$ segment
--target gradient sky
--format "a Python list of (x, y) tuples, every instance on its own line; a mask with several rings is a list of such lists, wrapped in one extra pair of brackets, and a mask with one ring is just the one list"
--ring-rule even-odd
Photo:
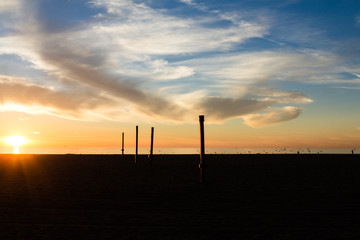
[(135, 125), (140, 127), (140, 146), (147, 147), (149, 143), (150, 127), (155, 126), (155, 147), (197, 147), (199, 139), (198, 115), (205, 114), (206, 143), (208, 147), (235, 147), (350, 148), (360, 148), (360, 30), (360, 2), (356, 0), (333, 1), (329, 0), (206, 0), (61, 0), (1, 0), (0, 6), (0, 138), (15, 135), (25, 136), (32, 147), (116, 147), (121, 145), (121, 133), (125, 132), (127, 146), (134, 147)]

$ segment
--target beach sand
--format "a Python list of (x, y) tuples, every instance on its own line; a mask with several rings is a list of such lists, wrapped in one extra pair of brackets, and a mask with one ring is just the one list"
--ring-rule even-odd
[(360, 239), (360, 155), (293, 154), (243, 155), (206, 155), (207, 165), (204, 184), (199, 183), (199, 155), (156, 155), (151, 166), (146, 156), (139, 156), (138, 165), (134, 166), (134, 156), (126, 155), (123, 160), (120, 155), (0, 155), (0, 239)]

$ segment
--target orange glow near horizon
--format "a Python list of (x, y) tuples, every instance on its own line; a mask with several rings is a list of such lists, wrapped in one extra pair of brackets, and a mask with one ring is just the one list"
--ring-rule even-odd
[(19, 147), (24, 144), (30, 141), (25, 138), (26, 137), (20, 136), (10, 136), (3, 139), (4, 141), (5, 142), (11, 146), (13, 146), (14, 147), (13, 152), (13, 154), (19, 154), (20, 152), (20, 151)]
[[(4, 146), (12, 146), (13, 153), (40, 151), (44, 149), (54, 149), (59, 152), (66, 152), (68, 148), (121, 148), (122, 132), (125, 132), (125, 149), (135, 148), (135, 126), (139, 125), (139, 148), (150, 148), (151, 127), (154, 127), (154, 149), (161, 148), (199, 148), (199, 128), (197, 119), (190, 123), (177, 124), (173, 123), (139, 122), (120, 123), (106, 120), (96, 121), (78, 121), (45, 115), (32, 115), (14, 112), (5, 114), (0, 112), (2, 123), (7, 127), (2, 129), (0, 136), (2, 152), (10, 151)], [(242, 120), (230, 120), (221, 124), (207, 123), (205, 115), (205, 148), (295, 148), (300, 149), (315, 148), (322, 149), (337, 148), (360, 149), (360, 130), (357, 122), (352, 125), (334, 125), (333, 122), (307, 121), (301, 119), (294, 121), (262, 128), (251, 128), (243, 125)], [(322, 127), (314, 127), (320, 124)], [(26, 148), (22, 149), (25, 143)], [(317, 123), (312, 126), (313, 122)]]

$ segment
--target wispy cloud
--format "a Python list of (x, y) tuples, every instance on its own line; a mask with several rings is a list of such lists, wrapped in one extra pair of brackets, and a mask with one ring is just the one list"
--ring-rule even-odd
[(245, 123), (250, 126), (255, 128), (262, 127), (291, 120), (297, 118), (301, 112), (301, 109), (297, 108), (297, 107), (288, 106), (274, 111), (270, 111), (266, 113), (253, 114), (247, 115), (249, 116), (244, 117)]
[(109, 15), (105, 17), (107, 21), (97, 22), (91, 29), (91, 33), (97, 33), (97, 36), (105, 36), (102, 40), (114, 42), (114, 38), (117, 39), (116, 45), (129, 53), (136, 54), (162, 55), (167, 54), (179, 54), (196, 53), (208, 51), (225, 50), (230, 48), (235, 44), (243, 42), (249, 38), (262, 36), (266, 33), (267, 28), (255, 22), (242, 21), (225, 27), (217, 28), (209, 27), (212, 23), (223, 20), (220, 15), (214, 18), (210, 18), (206, 16), (196, 18), (182, 18), (166, 14), (166, 11), (155, 10), (143, 4), (136, 4), (126, 1), (122, 2), (116, 1), (92, 1), (92, 6), (106, 8)]
[[(301, 112), (300, 108), (296, 107), (288, 106), (279, 110), (269, 110), (272, 109), (277, 109), (276, 105), (283, 104), (305, 104), (310, 103), (313, 101), (303, 94), (299, 92), (283, 91), (260, 87), (256, 90), (252, 90), (255, 86), (247, 88), (248, 93), (239, 98), (210, 97), (204, 98), (196, 105), (196, 109), (204, 114), (206, 114), (210, 120), (217, 122), (221, 122), (228, 119), (241, 117), (245, 119), (245, 125), (260, 127), (283, 121), (290, 120), (298, 116)], [(265, 112), (265, 114), (257, 114), (257, 112)]]
[(270, 51), (248, 52), (232, 54), (225, 54), (220, 57), (216, 56), (185, 61), (183, 64), (192, 66), (195, 71), (202, 72), (207, 78), (216, 79), (224, 79), (239, 83), (251, 83), (270, 80), (276, 81), (305, 82), (310, 82), (315, 83), (337, 81), (337, 75), (330, 78), (327, 77), (344, 70), (343, 65), (338, 65), (339, 61), (336, 55), (330, 54), (320, 50), (316, 51), (312, 50), (278, 50)]
[(2, 0), (0, 3), (0, 13), (3, 12), (12, 12), (16, 11), (20, 8), (21, 4), (21, 0)]
[(195, 8), (200, 10), (203, 11), (207, 11), (209, 10), (207, 6), (201, 3), (198, 3), (193, 0), (179, 0), (179, 1), (188, 5)]
[[(10, 54), (18, 56), (27, 64), (27, 70), (43, 72), (43, 78), (30, 77), (21, 79), (15, 76), (2, 76), (0, 80), (0, 93), (2, 104), (8, 102), (26, 105), (43, 107), (44, 112), (66, 117), (79, 118), (96, 110), (96, 116), (112, 118), (116, 115), (141, 116), (168, 121), (186, 121), (199, 112), (206, 113), (211, 121), (219, 122), (234, 118), (244, 118), (248, 126), (259, 127), (294, 119), (301, 113), (299, 105), (311, 103), (313, 99), (298, 91), (289, 91), (278, 89), (276, 83), (287, 82), (327, 83), (339, 81), (337, 73), (355, 70), (345, 68), (341, 61), (341, 57), (323, 50), (302, 48), (282, 47), (267, 50), (247, 51), (239, 47), (250, 42), (254, 39), (270, 39), (268, 35), (272, 32), (272, 22), (266, 23), (262, 14), (256, 14), (251, 18), (244, 18), (241, 12), (230, 12), (212, 11), (202, 2), (191, 0), (178, 1), (205, 12), (197, 16), (172, 15), (168, 10), (152, 8), (143, 1), (90, 0), (86, 6), (91, 7), (94, 11), (101, 10), (101, 14), (95, 14), (92, 18), (62, 29), (50, 29), (37, 14), (41, 14), (38, 9), (28, 8), (29, 13), (10, 22), (17, 33), (0, 37), (0, 54)], [(305, 42), (319, 35), (317, 30), (301, 31), (302, 39), (297, 36), (296, 40), (278, 35), (281, 41)], [(0, 12), (8, 12), (12, 9), (25, 9), (21, 5), (22, 1), (3, 1), (0, 5)], [(13, 94), (17, 91), (23, 94)]]
[[(43, 112), (61, 116), (76, 118), (81, 118), (83, 111), (88, 111), (93, 110), (100, 106), (107, 106), (114, 105), (114, 101), (104, 96), (99, 93), (89, 92), (79, 89), (74, 92), (57, 90), (52, 89), (38, 85), (27, 83), (24, 79), (20, 79), (4, 76), (0, 76), (0, 101), (2, 108), (6, 108), (6, 104), (21, 104), (32, 109), (32, 107), (44, 107)], [(28, 113), (32, 113), (30, 109)]]
[(250, 99), (239, 99), (229, 98), (213, 97), (209, 97), (204, 99), (198, 104), (197, 108), (201, 112), (207, 115), (210, 120), (221, 121), (231, 118), (237, 117), (262, 110), (271, 105), (271, 102), (254, 100)]
[[(44, 100), (41, 96), (53, 96), (56, 108), (65, 109), (71, 105), (73, 110), (78, 110), (82, 107), (87, 107), (89, 94), (100, 100), (126, 101), (137, 111), (150, 116), (181, 120), (188, 110), (174, 102), (167, 101), (165, 96), (159, 96), (155, 90), (146, 89), (140, 85), (144, 80), (139, 77), (146, 78), (145, 83), (149, 80), (167, 80), (177, 79), (193, 75), (194, 71), (191, 67), (169, 65), (167, 61), (156, 56), (167, 54), (183, 54), (228, 49), (233, 44), (241, 42), (250, 37), (261, 36), (265, 29), (259, 25), (245, 22), (225, 28), (213, 29), (203, 25), (209, 19), (183, 19), (167, 15), (162, 11), (154, 10), (143, 4), (136, 4), (130, 1), (90, 1), (92, 7), (102, 7), (106, 9), (108, 14), (89, 24), (84, 24), (79, 28), (58, 32), (48, 31), (35, 17), (31, 19), (31, 31), (27, 30), (28, 25), (24, 24), (23, 35), (9, 41), (2, 39), (7, 45), (3, 45), (3, 51), (24, 57), (33, 64), (35, 68), (43, 70), (59, 84), (65, 84), (63, 92), (56, 92), (34, 85), (7, 84), (3, 83), (4, 101), (11, 100), (11, 92), (16, 88), (21, 89), (25, 95), (31, 95), (31, 92), (37, 92), (26, 100), (28, 104), (35, 101), (39, 104)], [(73, 92), (67, 90), (75, 86), (78, 93), (74, 98), (75, 104), (64, 101), (61, 107), (61, 99), (72, 98)], [(82, 87), (86, 88), (90, 92), (79, 91)], [(117, 66), (122, 66), (119, 71), (115, 70)], [(14, 48), (14, 41), (20, 43)], [(28, 39), (25, 44), (21, 44), (24, 39)], [(101, 97), (93, 92), (101, 92)], [(20, 102), (26, 99), (15, 99)], [(79, 103), (88, 98), (83, 104)]]

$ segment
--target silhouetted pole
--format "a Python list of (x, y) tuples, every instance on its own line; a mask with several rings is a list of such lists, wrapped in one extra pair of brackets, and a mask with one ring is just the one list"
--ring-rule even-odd
[(205, 163), (205, 156), (204, 131), (204, 116), (202, 115), (199, 116), (200, 130), (200, 162), (199, 166), (200, 170), (200, 182), (203, 183), (204, 183), (204, 179)]
[(138, 150), (138, 126), (136, 126), (136, 144), (135, 159), (135, 166), (137, 164), (137, 160)]
[(152, 167), (153, 153), (153, 148), (154, 132), (154, 127), (152, 127), (151, 130), (151, 139), (150, 154), (149, 156), (150, 164)]
[(122, 132), (122, 150), (121, 148), (122, 154), (122, 159), (124, 156), (124, 132)]

